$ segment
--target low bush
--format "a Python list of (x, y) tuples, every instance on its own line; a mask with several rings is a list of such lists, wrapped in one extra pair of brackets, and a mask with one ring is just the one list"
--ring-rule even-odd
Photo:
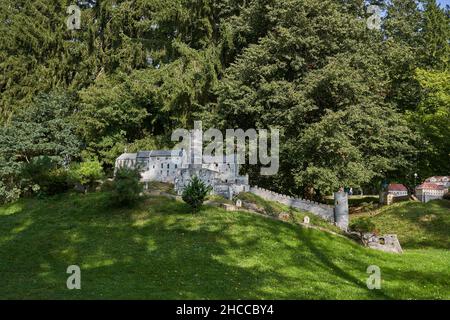
[(141, 176), (138, 169), (133, 169), (124, 167), (117, 170), (115, 176), (113, 183), (109, 186), (112, 190), (111, 195), (111, 203), (116, 206), (122, 206), (131, 205), (135, 203), (140, 199), (140, 195), (143, 191), (143, 185), (140, 181)]
[(182, 198), (191, 208), (193, 212), (197, 212), (203, 203), (206, 197), (209, 193), (211, 191), (211, 187), (204, 184), (198, 177), (194, 176), (186, 187), (183, 191)]
[(70, 186), (68, 179), (68, 173), (66, 169), (62, 168), (56, 168), (51, 170), (42, 176), (42, 180), (38, 183), (40, 187), (42, 192), (46, 195), (53, 195), (65, 192), (69, 190)]
[(100, 190), (105, 192), (109, 192), (114, 190), (114, 186), (115, 186), (114, 180), (106, 179), (100, 187)]
[(31, 159), (29, 163), (22, 165), (21, 174), (20, 187), (24, 195), (31, 195), (35, 194), (39, 196), (53, 195), (65, 192), (69, 189), (68, 177), (67, 170), (61, 167), (58, 167), (58, 162), (46, 156), (40, 156)]
[(78, 184), (84, 187), (85, 192), (91, 189), (95, 186), (96, 182), (104, 177), (103, 169), (101, 165), (98, 161), (85, 161), (87, 162), (77, 163), (71, 165), (68, 175), (69, 181), (73, 184), (77, 185)]
[(10, 188), (1, 181), (0, 182), (0, 205), (8, 203), (13, 202), (19, 199), (21, 195), (21, 191), (20, 189), (16, 187)]

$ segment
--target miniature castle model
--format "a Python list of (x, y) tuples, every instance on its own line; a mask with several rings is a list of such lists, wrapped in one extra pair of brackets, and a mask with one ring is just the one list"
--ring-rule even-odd
[(189, 150), (164, 150), (142, 151), (135, 153), (124, 153), (116, 159), (115, 168), (125, 167), (134, 168), (138, 167), (141, 172), (141, 181), (145, 183), (152, 181), (156, 181), (170, 183), (174, 184), (175, 190), (180, 196), (191, 179), (196, 175), (205, 184), (212, 187), (212, 193), (224, 196), (230, 199), (236, 194), (241, 192), (245, 192), (250, 190), (248, 175), (243, 176), (239, 175), (239, 166), (236, 155), (227, 156), (223, 156), (222, 161), (212, 161), (205, 156), (202, 156), (203, 161), (197, 165), (195, 150), (202, 146), (195, 139), (191, 139)]

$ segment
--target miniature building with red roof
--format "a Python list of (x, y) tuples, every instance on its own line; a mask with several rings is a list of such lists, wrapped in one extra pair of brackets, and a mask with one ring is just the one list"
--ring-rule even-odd
[(447, 187), (436, 183), (424, 182), (424, 183), (416, 187), (415, 190), (416, 197), (421, 201), (423, 202), (427, 202), (431, 200), (440, 199), (442, 199), (444, 195), (447, 191)]
[(426, 179), (425, 182), (429, 183), (433, 183), (448, 188), (450, 187), (450, 176), (434, 176)]
[(392, 184), (389, 184), (387, 189), (388, 193), (388, 194), (392, 194), (395, 198), (396, 197), (408, 196), (408, 189), (402, 184), (394, 183), (390, 183)]

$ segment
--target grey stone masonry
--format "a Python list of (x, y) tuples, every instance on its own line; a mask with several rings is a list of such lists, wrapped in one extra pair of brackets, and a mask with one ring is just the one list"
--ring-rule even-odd
[(334, 195), (334, 220), (337, 226), (344, 230), (348, 230), (349, 220), (348, 194), (346, 192), (340, 191), (342, 192), (335, 192)]
[(331, 206), (299, 198), (292, 197), (285, 195), (276, 193), (272, 191), (261, 188), (256, 186), (250, 188), (250, 192), (261, 197), (262, 198), (271, 201), (275, 201), (286, 205), (291, 207), (310, 212), (332, 223), (335, 221), (334, 216), (334, 210), (333, 206)]

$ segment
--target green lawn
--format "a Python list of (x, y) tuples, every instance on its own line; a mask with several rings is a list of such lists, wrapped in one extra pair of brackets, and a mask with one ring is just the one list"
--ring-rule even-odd
[[(394, 233), (398, 235), (402, 247), (407, 249), (418, 248), (436, 248), (450, 250), (450, 201), (444, 200), (436, 200), (427, 203), (423, 203), (415, 201), (402, 202), (383, 207), (377, 211), (378, 214), (370, 217), (371, 221), (375, 223), (377, 229), (382, 234)], [(366, 216), (371, 214), (365, 214), (357, 217)]]
[[(447, 249), (408, 250), (402, 255), (388, 254), (364, 248), (349, 240), (323, 232), (269, 219), (245, 212), (228, 212), (209, 206), (197, 215), (187, 213), (186, 204), (161, 197), (151, 197), (135, 209), (113, 210), (108, 207), (106, 193), (94, 193), (86, 195), (67, 194), (43, 200), (28, 199), (0, 208), (0, 299), (80, 299), (95, 298), (114, 299), (118, 298), (185, 299), (390, 299), (398, 298), (407, 299), (426, 298), (450, 299), (450, 253)], [(82, 274), (82, 290), (66, 290), (67, 267), (73, 264), (80, 265)], [(369, 290), (366, 286), (366, 270), (369, 265), (379, 265), (382, 275), (382, 290)]]

